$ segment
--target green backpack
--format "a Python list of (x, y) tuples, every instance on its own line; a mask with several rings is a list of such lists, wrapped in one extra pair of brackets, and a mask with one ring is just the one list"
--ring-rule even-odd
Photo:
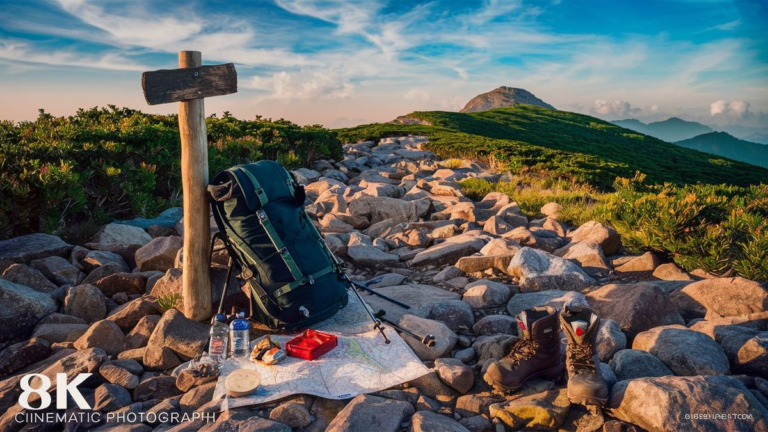
[(231, 258), (228, 279), (233, 267), (240, 272), (240, 277), (245, 281), (251, 302), (251, 320), (262, 323), (274, 329), (288, 330), (305, 327), (331, 317), (348, 303), (347, 283), (343, 267), (329, 249), (304, 209), (305, 191), (281, 165), (273, 161), (264, 160), (251, 164), (236, 166), (221, 172), (215, 176), (208, 188), (211, 200), (214, 218), (219, 229), (218, 237), (222, 239)]

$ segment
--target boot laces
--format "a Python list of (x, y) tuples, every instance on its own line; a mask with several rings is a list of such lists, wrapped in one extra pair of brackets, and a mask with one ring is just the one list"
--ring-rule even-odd
[(572, 343), (568, 348), (570, 368), (572, 372), (577, 374), (583, 372), (591, 373), (595, 372), (596, 368), (594, 360), (594, 352), (590, 344), (580, 344)]
[(514, 364), (518, 364), (523, 361), (527, 360), (533, 356), (538, 348), (538, 343), (534, 341), (526, 339), (520, 339), (512, 348), (507, 357), (511, 359)]

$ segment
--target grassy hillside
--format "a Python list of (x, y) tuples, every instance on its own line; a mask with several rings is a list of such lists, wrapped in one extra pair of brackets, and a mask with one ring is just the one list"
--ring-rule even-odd
[(433, 112), (414, 112), (408, 116), (431, 123), (431, 125), (373, 124), (338, 130), (341, 141), (351, 142), (407, 134), (423, 134), (430, 137), (429, 148), (443, 157), (468, 157), (495, 161), (516, 172), (522, 170), (550, 171), (564, 177), (594, 185), (604, 190), (610, 190), (616, 177), (632, 177), (637, 170), (647, 174), (647, 182), (683, 184), (691, 183), (749, 185), (768, 181), (768, 170), (677, 146), (615, 125), (589, 116), (525, 105), (474, 113)]
[[(32, 232), (52, 232), (75, 239), (88, 235), (90, 229), (115, 218), (151, 217), (170, 206), (179, 204), (181, 192), (180, 169), (180, 142), (177, 116), (145, 114), (134, 110), (109, 107), (78, 111), (75, 116), (55, 117), (44, 112), (33, 122), (0, 122), (0, 239)], [(289, 167), (303, 165), (317, 158), (342, 158), (341, 144), (334, 133), (319, 126), (301, 127), (284, 120), (240, 120), (226, 114), (223, 118), (210, 117), (206, 119), (209, 145), (209, 168), (211, 176), (228, 167), (264, 158), (277, 159)]]
[(675, 144), (688, 148), (733, 159), (739, 161), (766, 168), (768, 168), (768, 145), (755, 143), (739, 139), (725, 132), (712, 132), (681, 141), (676, 142)]

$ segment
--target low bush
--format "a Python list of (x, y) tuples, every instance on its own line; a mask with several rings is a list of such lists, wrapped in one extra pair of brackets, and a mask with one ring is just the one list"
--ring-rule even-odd
[[(110, 107), (78, 111), (73, 117), (55, 117), (41, 110), (39, 117), (33, 122), (0, 122), (0, 239), (32, 232), (53, 232), (66, 237), (73, 235), (75, 231), (88, 230), (115, 218), (152, 217), (169, 206), (178, 204), (181, 193), (180, 170), (180, 141), (176, 115), (152, 115), (129, 109)], [(291, 167), (303, 166), (318, 158), (341, 159), (342, 149), (335, 132), (316, 126), (301, 127), (283, 119), (274, 121), (259, 117), (251, 121), (237, 119), (226, 113), (222, 118), (210, 117), (206, 119), (209, 147), (209, 170), (211, 176), (228, 167), (265, 158), (277, 159)]]

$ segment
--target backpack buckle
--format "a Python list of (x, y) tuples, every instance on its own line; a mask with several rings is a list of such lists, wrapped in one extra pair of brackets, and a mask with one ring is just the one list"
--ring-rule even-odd
[(308, 283), (311, 285), (313, 285), (315, 282), (315, 280), (313, 276), (311, 275), (309, 275), (307, 279), (308, 279)]
[(260, 221), (263, 221), (267, 219), (267, 217), (266, 212), (262, 209), (256, 211), (256, 215), (259, 217)]

